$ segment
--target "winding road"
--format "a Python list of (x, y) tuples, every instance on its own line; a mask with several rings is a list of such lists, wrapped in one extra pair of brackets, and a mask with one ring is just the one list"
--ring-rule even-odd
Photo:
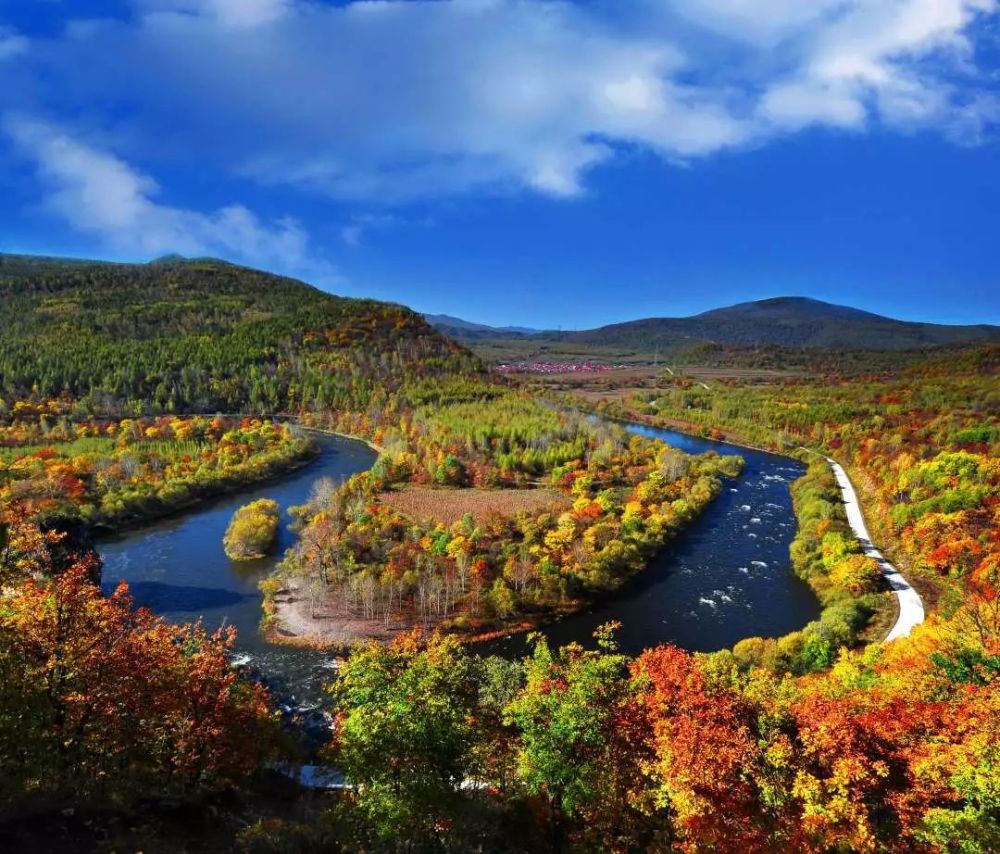
[(922, 599), (919, 594), (906, 579), (885, 557), (874, 545), (868, 532), (858, 498), (852, 483), (841, 465), (831, 458), (827, 457), (841, 489), (848, 521), (853, 531), (861, 543), (865, 554), (879, 563), (883, 574), (896, 596), (899, 604), (899, 615), (894, 625), (884, 640), (889, 641), (908, 636), (914, 627), (923, 622), (925, 615)]

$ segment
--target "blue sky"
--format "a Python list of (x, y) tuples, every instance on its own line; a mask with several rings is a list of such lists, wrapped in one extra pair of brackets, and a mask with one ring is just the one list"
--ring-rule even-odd
[(748, 299), (799, 293), (909, 319), (1000, 323), (1000, 17), (996, 0), (418, 0), (332, 3), (304, 0), (0, 0), (0, 250), (141, 260), (172, 252), (217, 256), (304, 278), (337, 293), (388, 299), (481, 322), (575, 328), (652, 315), (683, 315)]

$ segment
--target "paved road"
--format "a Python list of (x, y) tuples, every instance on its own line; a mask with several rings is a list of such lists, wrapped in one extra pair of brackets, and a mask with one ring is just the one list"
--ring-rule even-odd
[(925, 613), (921, 597), (905, 578), (884, 556), (873, 544), (869, 535), (855, 490), (844, 469), (833, 458), (827, 458), (834, 472), (842, 493), (849, 524), (861, 543), (865, 554), (878, 562), (882, 569), (883, 574), (896, 596), (899, 604), (899, 617), (887, 636), (886, 641), (908, 636), (914, 627), (924, 621)]

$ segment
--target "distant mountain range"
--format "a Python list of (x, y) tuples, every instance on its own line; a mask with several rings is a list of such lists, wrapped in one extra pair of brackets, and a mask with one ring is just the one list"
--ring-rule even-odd
[(667, 349), (686, 344), (704, 343), (751, 346), (771, 345), (792, 348), (899, 350), (1000, 341), (1000, 327), (985, 324), (961, 326), (903, 321), (852, 308), (803, 297), (779, 297), (735, 305), (681, 318), (647, 318), (586, 330), (561, 332), (531, 330), (512, 327), (496, 328), (467, 322), (448, 316), (424, 316), (438, 330), (460, 341), (475, 342), (493, 338), (518, 339), (633, 348), (641, 350)]
[(430, 324), (439, 330), (455, 338), (470, 337), (493, 337), (515, 335), (531, 335), (539, 333), (537, 329), (513, 326), (497, 327), (466, 321), (456, 317), (444, 314), (437, 315), (425, 314), (424, 319)]

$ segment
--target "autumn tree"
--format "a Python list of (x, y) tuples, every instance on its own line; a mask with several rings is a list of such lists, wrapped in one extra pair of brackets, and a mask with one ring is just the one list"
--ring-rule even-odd
[(127, 800), (146, 795), (213, 790), (245, 784), (275, 746), (275, 724), (265, 689), (242, 680), (227, 663), (227, 652), (234, 642), (233, 632), (210, 635), (196, 625), (174, 626), (144, 610), (135, 610), (124, 583), (108, 598), (89, 580), (89, 562), (83, 561), (49, 581), (26, 580), (0, 599), (0, 799), (16, 802), (45, 793), (75, 798), (110, 797)]
[(642, 733), (644, 724), (637, 695), (626, 673), (627, 659), (615, 651), (612, 624), (597, 631), (599, 650), (586, 650), (574, 643), (553, 653), (545, 641), (537, 638), (533, 654), (525, 660), (526, 684), (519, 696), (507, 707), (506, 718), (519, 732), (518, 775), (529, 792), (542, 798), (547, 806), (551, 847), (557, 849), (570, 837), (583, 844), (614, 850), (642, 844), (649, 837), (642, 771), (643, 762), (648, 758)]
[(0, 588), (24, 578), (47, 572), (51, 566), (50, 554), (63, 538), (62, 534), (54, 530), (44, 531), (33, 518), (28, 508), (21, 502), (14, 502), (0, 506)]
[(236, 510), (224, 537), (224, 546), (227, 556), (234, 560), (252, 560), (264, 557), (274, 546), (277, 539), (280, 522), (280, 508), (276, 501), (269, 499), (260, 499)]
[(422, 648), (423, 638), (417, 632), (399, 637), (387, 646), (371, 643), (352, 652), (331, 687), (336, 720), (335, 735), (328, 758), (353, 783), (355, 804), (379, 838), (426, 844), (444, 838), (466, 800), (460, 786), (473, 767), (474, 709), (477, 699), (474, 665), (455, 639), (433, 634)]
[[(656, 758), (649, 765), (656, 802), (668, 810), (680, 846), (692, 850), (769, 851), (780, 840), (790, 843), (782, 826), (783, 803), (781, 757), (789, 750), (784, 738), (760, 730), (754, 705), (725, 684), (712, 684), (691, 655), (672, 646), (662, 646), (648, 650), (631, 664), (632, 679), (640, 688), (647, 727), (646, 734)], [(761, 749), (771, 737), (774, 741), (770, 753)]]

